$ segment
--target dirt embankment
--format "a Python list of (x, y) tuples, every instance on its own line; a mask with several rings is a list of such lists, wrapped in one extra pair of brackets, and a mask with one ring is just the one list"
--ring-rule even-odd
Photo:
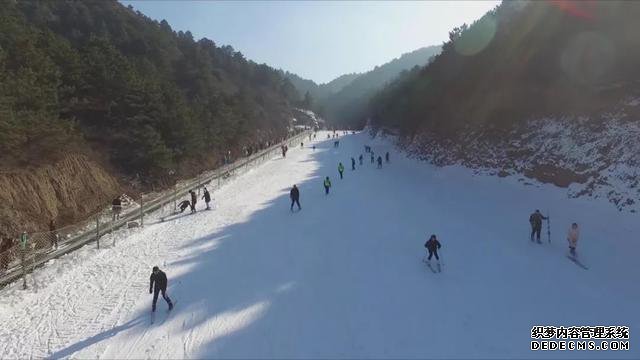
[(0, 237), (14, 237), (22, 231), (39, 231), (48, 230), (48, 223), (53, 218), (58, 225), (69, 224), (79, 220), (96, 211), (121, 192), (121, 187), (117, 180), (112, 176), (101, 166), (84, 155), (70, 154), (53, 164), (30, 169), (7, 172), (0, 172)]

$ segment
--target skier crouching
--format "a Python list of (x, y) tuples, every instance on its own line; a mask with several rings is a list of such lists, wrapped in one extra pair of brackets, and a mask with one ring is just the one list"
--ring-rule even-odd
[(150, 278), (150, 288), (149, 293), (153, 293), (152, 312), (155, 312), (156, 307), (156, 303), (158, 298), (159, 293), (161, 293), (163, 298), (167, 303), (170, 311), (174, 307), (170, 299), (166, 294), (167, 284), (168, 282), (166, 274), (157, 267), (159, 266), (154, 266)]

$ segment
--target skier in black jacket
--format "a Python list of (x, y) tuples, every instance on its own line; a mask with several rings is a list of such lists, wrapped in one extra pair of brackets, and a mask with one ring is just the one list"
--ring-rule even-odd
[(352, 157), (351, 159), (352, 171), (356, 169), (355, 168), (356, 162), (354, 158)]
[(189, 200), (183, 200), (179, 205), (180, 210), (181, 213), (185, 211), (186, 209), (186, 208), (190, 207), (191, 204)]
[(210, 194), (206, 188), (205, 186), (204, 189), (204, 193), (202, 198), (205, 200), (206, 205), (206, 209), (209, 210), (210, 210), (210, 206), (209, 204), (211, 200), (211, 198)]
[(169, 306), (169, 310), (172, 310), (173, 304), (170, 299), (166, 294), (167, 284), (168, 282), (166, 274), (157, 267), (159, 266), (154, 266), (150, 278), (150, 285), (149, 294), (153, 293), (152, 312), (155, 312), (158, 295), (160, 293)]
[(191, 213), (195, 213), (196, 211), (196, 210), (195, 206), (197, 201), (197, 197), (196, 193), (192, 190), (190, 190), (191, 200)]
[(427, 260), (431, 260), (432, 256), (435, 256), (436, 260), (439, 260), (439, 257), (437, 251), (441, 246), (440, 242), (436, 239), (436, 235), (431, 235), (430, 239), (424, 245), (427, 249), (429, 253), (428, 258)]
[(290, 210), (293, 211), (293, 208), (294, 204), (297, 204), (298, 208), (298, 210), (301, 210), (301, 207), (299, 202), (299, 198), (300, 194), (299, 195), (299, 190), (295, 184), (294, 184), (290, 192), (291, 204)]
[(533, 243), (534, 239), (534, 234), (536, 235), (538, 244), (539, 243), (541, 243), (540, 239), (540, 235), (542, 227), (542, 220), (547, 220), (548, 218), (543, 216), (538, 209), (535, 212), (530, 215), (529, 221), (531, 225), (532, 230), (531, 232), (530, 239)]
[(359, 163), (361, 167), (363, 164), (363, 156), (361, 153), (359, 156)]

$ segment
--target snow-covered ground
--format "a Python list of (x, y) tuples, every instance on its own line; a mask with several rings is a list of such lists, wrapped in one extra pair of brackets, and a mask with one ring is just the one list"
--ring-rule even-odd
[[(100, 241), (105, 248), (97, 250), (91, 245), (51, 263), (28, 278), (37, 285), (24, 292), (17, 283), (0, 290), (0, 358), (515, 358), (640, 358), (634, 335), (640, 327), (640, 289), (637, 285), (640, 222), (637, 214), (620, 213), (603, 199), (568, 199), (565, 190), (549, 186), (524, 186), (515, 179), (476, 175), (461, 167), (439, 168), (400, 156), (387, 141), (360, 134), (341, 137), (339, 149), (329, 140), (315, 142), (317, 148), (292, 149), (286, 159), (276, 158), (213, 193), (216, 209), (149, 223), (142, 229), (122, 230)], [(609, 352), (530, 352), (530, 333), (532, 325), (630, 325), (631, 351)], [(149, 274), (153, 265), (158, 265), (169, 275), (169, 294), (178, 304), (169, 316), (161, 298), (156, 323), (150, 324)], [(528, 216), (535, 208), (551, 212), (552, 243), (530, 244)], [(425, 238), (435, 232), (442, 242), (443, 272), (435, 275), (422, 262)], [(581, 224), (580, 257), (590, 269), (584, 271), (566, 258), (566, 229), (573, 220)], [(392, 163), (378, 169), (365, 158), (365, 165), (352, 172), (349, 158), (361, 154), (364, 144), (370, 144), (378, 155), (390, 150)], [(290, 213), (288, 191), (293, 183), (300, 187), (302, 212)], [(333, 183), (330, 195), (325, 196), (321, 181), (329, 175)], [(345, 179), (338, 179), (337, 162), (345, 164)]]

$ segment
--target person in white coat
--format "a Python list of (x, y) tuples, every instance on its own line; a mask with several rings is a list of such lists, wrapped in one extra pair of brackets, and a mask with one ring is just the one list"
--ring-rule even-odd
[(569, 244), (569, 248), (571, 255), (575, 257), (576, 255), (576, 250), (577, 244), (579, 237), (579, 230), (578, 225), (577, 223), (573, 223), (570, 228), (568, 232), (567, 239)]

